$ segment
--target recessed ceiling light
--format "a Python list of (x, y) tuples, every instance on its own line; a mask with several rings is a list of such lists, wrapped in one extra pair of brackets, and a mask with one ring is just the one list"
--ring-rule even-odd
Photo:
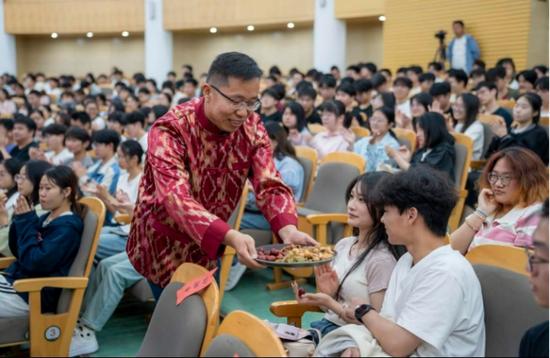
[(379, 17), (379, 21), (386, 21), (386, 16), (383, 15)]
[(295, 26), (295, 24), (291, 22), (287, 24), (287, 27), (291, 29), (293, 29)]
[(247, 28), (248, 31), (254, 31), (255, 29), (256, 28), (252, 25), (249, 25)]
[(54, 32), (54, 33), (51, 34), (51, 36), (54, 40), (55, 39), (58, 37), (58, 34)]
[(213, 27), (211, 28), (210, 29), (210, 33), (217, 33), (217, 28)]
[(86, 36), (89, 38), (92, 38), (94, 36), (93, 32), (88, 32)]
[(128, 37), (129, 36), (129, 32), (127, 31), (123, 31), (122, 34), (123, 37)]

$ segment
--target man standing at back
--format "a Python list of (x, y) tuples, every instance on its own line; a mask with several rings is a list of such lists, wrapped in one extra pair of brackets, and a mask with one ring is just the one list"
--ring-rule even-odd
[(254, 113), (261, 105), (258, 98), (261, 72), (254, 60), (244, 54), (233, 52), (219, 55), (211, 65), (203, 91), (204, 96), (175, 107), (163, 117), (157, 120), (150, 130), (148, 154), (127, 246), (129, 257), (137, 271), (148, 279), (157, 300), (177, 268), (184, 262), (192, 262), (213, 270), (227, 245), (235, 248), (240, 262), (250, 268), (262, 268), (254, 260), (256, 254), (254, 238), (231, 229), (226, 222), (238, 205), (247, 179), (251, 181), (259, 208), (270, 223), (273, 232), (285, 243), (316, 244), (311, 237), (297, 231), (296, 207), (292, 192), (283, 182), (273, 163), (271, 143), (258, 115)]
[(480, 58), (480, 51), (477, 42), (472, 36), (465, 33), (464, 23), (461, 20), (453, 21), (453, 29), (455, 37), (448, 46), (447, 53), (447, 58), (449, 59), (452, 69), (460, 69), (464, 71), (468, 74), (472, 71), (473, 64), (476, 59)]

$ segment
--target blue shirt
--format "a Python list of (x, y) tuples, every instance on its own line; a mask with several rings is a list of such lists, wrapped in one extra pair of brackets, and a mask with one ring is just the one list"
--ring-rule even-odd
[(362, 156), (366, 161), (366, 172), (374, 172), (380, 163), (390, 164), (390, 158), (386, 155), (385, 147), (389, 146), (397, 150), (400, 146), (399, 142), (388, 132), (382, 139), (381, 141), (375, 144), (370, 144), (372, 136), (363, 138), (356, 142), (354, 146), (354, 152)]
[[(476, 59), (480, 58), (480, 51), (477, 43), (475, 39), (470, 35), (465, 34), (466, 40), (466, 73), (469, 74), (472, 70), (474, 62)], [(451, 63), (451, 68), (453, 68), (452, 60), (453, 56), (453, 47), (455, 42), (454, 38), (450, 43), (447, 49), (447, 57)]]

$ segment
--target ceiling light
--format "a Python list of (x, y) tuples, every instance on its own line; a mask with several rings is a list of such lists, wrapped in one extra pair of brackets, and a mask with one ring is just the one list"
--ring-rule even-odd
[(383, 15), (379, 17), (379, 21), (386, 21), (386, 16)]
[(249, 25), (247, 28), (248, 31), (254, 31), (255, 27), (253, 25)]
[(129, 32), (127, 31), (123, 31), (122, 34), (123, 37), (128, 37), (129, 36)]
[(51, 38), (56, 39), (58, 36), (58, 34), (54, 32), (54, 33), (51, 34)]
[(295, 26), (295, 24), (291, 22), (287, 24), (287, 26), (289, 29), (293, 29)]
[(93, 32), (89, 32), (85, 35), (89, 38), (92, 38), (94, 36)]
[(217, 33), (217, 28), (213, 27), (211, 28), (210, 29), (210, 33)]

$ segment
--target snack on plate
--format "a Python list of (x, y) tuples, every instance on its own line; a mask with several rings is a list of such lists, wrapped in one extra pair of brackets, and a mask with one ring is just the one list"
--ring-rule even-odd
[(267, 252), (261, 248), (258, 251), (258, 260), (285, 263), (305, 263), (316, 262), (330, 259), (335, 256), (331, 248), (319, 246), (311, 246), (289, 245), (280, 250), (276, 249), (272, 249)]

